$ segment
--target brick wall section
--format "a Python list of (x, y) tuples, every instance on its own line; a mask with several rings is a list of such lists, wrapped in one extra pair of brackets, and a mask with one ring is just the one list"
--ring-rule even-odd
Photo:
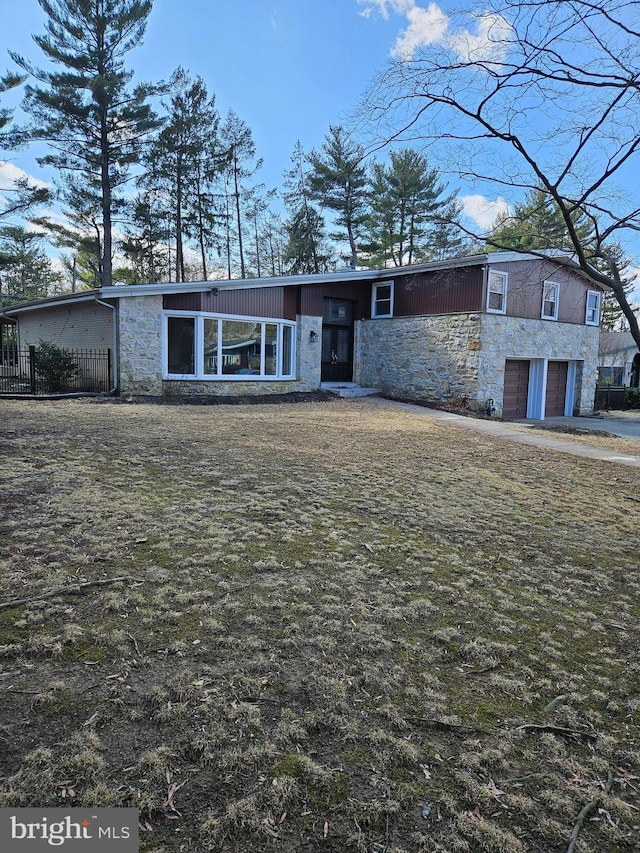
[[(297, 317), (296, 352), (296, 379), (280, 380), (238, 381), (162, 380), (162, 296), (138, 296), (120, 300), (119, 313), (119, 384), (121, 394), (150, 395), (200, 395), (233, 396), (275, 394), (316, 390), (320, 385), (320, 358), (322, 317)], [(309, 340), (312, 329), (317, 335), (317, 342), (313, 343)]]
[(587, 413), (593, 408), (597, 367), (599, 328), (580, 325), (475, 313), (361, 321), (356, 326), (355, 380), (362, 385), (377, 387), (390, 396), (427, 401), (463, 400), (472, 408), (483, 410), (489, 397), (494, 400), (497, 415), (501, 415), (503, 394), (505, 360), (510, 358), (533, 359), (545, 358), (584, 362), (578, 372), (576, 413)]

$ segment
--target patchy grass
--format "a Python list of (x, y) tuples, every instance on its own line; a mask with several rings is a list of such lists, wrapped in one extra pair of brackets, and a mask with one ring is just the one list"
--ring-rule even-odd
[[(141, 809), (143, 851), (356, 851), (360, 853), (501, 853), (566, 851), (583, 805), (598, 800), (579, 832), (576, 853), (635, 851), (640, 831), (639, 672), (640, 580), (637, 548), (639, 473), (634, 469), (572, 457), (449, 427), (421, 416), (342, 401), (321, 404), (188, 407), (69, 401), (39, 404), (2, 401), (0, 600), (6, 602), (69, 585), (70, 592), (0, 610), (0, 805), (123, 805)], [(123, 576), (125, 582), (81, 587), (77, 584)]]

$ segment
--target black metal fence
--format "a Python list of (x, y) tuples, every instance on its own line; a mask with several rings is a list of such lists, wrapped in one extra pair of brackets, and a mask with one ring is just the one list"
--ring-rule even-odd
[(107, 392), (112, 389), (112, 350), (74, 349), (60, 348), (51, 346), (47, 348), (33, 346), (23, 349), (5, 345), (0, 351), (0, 395), (41, 395), (79, 393), (96, 393)]
[(594, 408), (597, 410), (621, 410), (625, 408), (626, 386), (623, 385), (603, 384), (598, 383), (596, 387), (595, 403)]

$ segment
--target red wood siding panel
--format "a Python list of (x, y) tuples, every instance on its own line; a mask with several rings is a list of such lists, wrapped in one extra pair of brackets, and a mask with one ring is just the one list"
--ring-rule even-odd
[(526, 360), (506, 360), (505, 365), (504, 388), (502, 418), (507, 419), (517, 419), (526, 418), (529, 381), (530, 362)]
[(567, 380), (568, 362), (564, 361), (550, 361), (548, 364), (545, 405), (545, 417), (564, 416)]
[(483, 291), (484, 273), (482, 265), (465, 268), (444, 270), (399, 277), (395, 279), (394, 308), (394, 316), (409, 316), (481, 311), (483, 307)]
[(300, 286), (300, 299), (299, 314), (307, 316), (323, 316), (323, 294), (321, 286), (307, 285)]
[[(177, 310), (200, 311), (208, 312), (272, 318), (295, 319), (295, 313), (292, 318), (285, 311), (284, 287), (266, 287), (231, 290), (218, 289), (217, 295), (208, 290), (200, 293), (170, 294), (163, 296), (163, 305), (166, 310)], [(215, 288), (215, 282), (211, 286)]]

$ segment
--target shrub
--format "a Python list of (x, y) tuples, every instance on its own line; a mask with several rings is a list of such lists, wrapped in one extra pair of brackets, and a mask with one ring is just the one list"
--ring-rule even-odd
[(67, 350), (59, 347), (52, 342), (40, 340), (35, 352), (35, 364), (38, 375), (44, 382), (48, 391), (54, 392), (63, 390), (65, 386), (78, 372), (78, 367), (72, 354)]
[(628, 387), (625, 389), (624, 406), (625, 409), (640, 409), (640, 388), (636, 387)]

